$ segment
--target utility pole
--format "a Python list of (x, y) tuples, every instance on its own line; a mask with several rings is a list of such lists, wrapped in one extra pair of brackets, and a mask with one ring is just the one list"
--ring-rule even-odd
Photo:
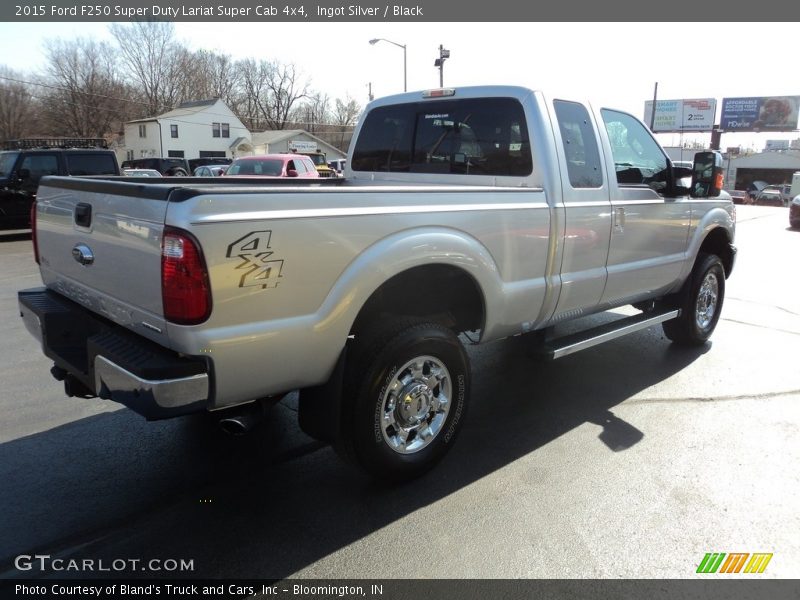
[(435, 59), (434, 66), (439, 68), (440, 72), (439, 83), (440, 88), (444, 87), (443, 82), (443, 67), (445, 60), (450, 57), (450, 51), (446, 49), (440, 43), (439, 50), (439, 58)]
[(654, 121), (656, 112), (657, 100), (657, 96), (658, 82), (655, 82), (653, 100), (653, 104), (651, 113), (650, 126), (651, 132), (653, 132), (654, 126)]

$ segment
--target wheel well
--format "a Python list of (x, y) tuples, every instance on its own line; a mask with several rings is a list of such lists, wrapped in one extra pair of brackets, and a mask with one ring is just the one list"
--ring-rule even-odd
[(482, 329), (485, 315), (483, 296), (477, 282), (461, 268), (441, 264), (416, 267), (397, 274), (381, 285), (370, 297), (360, 311), (351, 332), (356, 335), (370, 327), (378, 320), (390, 316), (414, 316), (441, 323), (457, 332)]
[(730, 275), (733, 265), (733, 253), (730, 244), (730, 239), (727, 231), (718, 226), (708, 234), (702, 243), (700, 249), (701, 253), (713, 254), (718, 256), (722, 262), (725, 272), (726, 278)]

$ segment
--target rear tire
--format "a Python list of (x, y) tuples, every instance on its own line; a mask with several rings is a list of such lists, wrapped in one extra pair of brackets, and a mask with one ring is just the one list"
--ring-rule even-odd
[(343, 399), (342, 432), (338, 446), (339, 452), (377, 479), (393, 481), (406, 480), (420, 475), (437, 463), (453, 445), (465, 417), (470, 384), (469, 362), (465, 349), (454, 332), (440, 324), (409, 319), (396, 319), (374, 333), (356, 337), (346, 368)]
[(723, 304), (725, 287), (725, 273), (721, 260), (716, 255), (700, 254), (690, 277), (677, 298), (676, 307), (681, 309), (680, 317), (667, 321), (662, 324), (665, 335), (675, 344), (686, 346), (698, 346), (703, 344), (709, 339), (717, 324)]

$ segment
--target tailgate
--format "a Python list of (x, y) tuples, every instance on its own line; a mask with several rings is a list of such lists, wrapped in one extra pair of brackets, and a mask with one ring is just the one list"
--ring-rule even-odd
[(47, 287), (113, 321), (160, 343), (166, 343), (161, 294), (161, 239), (171, 186), (73, 178), (45, 177), (38, 193), (36, 225), (42, 279)]

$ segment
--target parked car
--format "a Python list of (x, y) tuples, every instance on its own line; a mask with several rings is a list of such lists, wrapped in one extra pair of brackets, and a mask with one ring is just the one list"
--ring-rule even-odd
[[(0, 152), (0, 228), (6, 229), (29, 228), (31, 206), (36, 197), (41, 178), (50, 175), (73, 176), (102, 175), (120, 175), (120, 169), (114, 151), (98, 147), (64, 148), (49, 146), (33, 147), (38, 140), (30, 140), (17, 140), (20, 144), (19, 149)], [(26, 141), (32, 144), (21, 144)]]
[(796, 229), (800, 229), (800, 195), (795, 196), (790, 205), (789, 215), (789, 219), (790, 227)]
[(229, 166), (233, 159), (224, 157), (200, 157), (202, 158), (189, 159), (187, 162), (192, 173), (199, 167), (203, 166), (218, 165), (222, 165)]
[(197, 167), (194, 171), (193, 175), (199, 177), (218, 177), (224, 174), (229, 167), (229, 165), (226, 164), (222, 165), (210, 165)]
[(123, 175), (127, 176), (136, 177), (162, 177), (162, 175), (159, 171), (152, 169), (123, 169)]
[(727, 192), (731, 197), (735, 204), (748, 204), (749, 200), (747, 192), (743, 190), (728, 190)]
[(329, 168), (333, 170), (338, 176), (343, 176), (343, 172), (346, 165), (346, 159), (331, 159), (328, 163)]
[(793, 198), (791, 191), (791, 184), (782, 184), (777, 187), (779, 187), (784, 204), (784, 206), (788, 206), (792, 202)]
[(183, 158), (170, 157), (150, 158), (144, 158), (128, 160), (124, 161), (121, 165), (122, 169), (154, 169), (164, 176), (188, 176), (191, 171), (187, 160)]
[(277, 154), (243, 157), (235, 159), (227, 170), (224, 176), (280, 177), (319, 178), (320, 176), (311, 159), (304, 155), (294, 154)]
[(747, 185), (746, 190), (750, 198), (752, 204), (754, 204), (757, 196), (760, 191), (769, 185), (767, 182), (762, 181), (758, 180), (751, 183)]
[(784, 207), (784, 202), (780, 187), (778, 186), (767, 186), (758, 193), (755, 200), (755, 204), (759, 206), (771, 206)]

